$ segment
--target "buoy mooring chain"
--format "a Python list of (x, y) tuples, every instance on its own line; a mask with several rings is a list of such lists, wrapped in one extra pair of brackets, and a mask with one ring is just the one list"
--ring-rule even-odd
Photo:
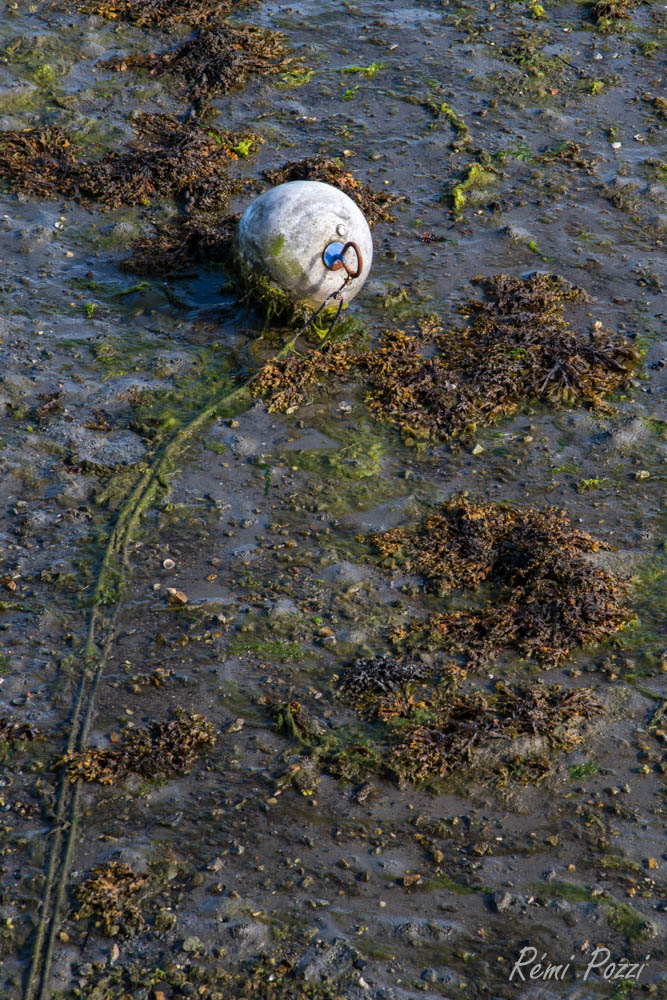
[[(247, 207), (240, 220), (237, 235), (239, 252), (250, 272), (260, 276), (278, 293), (305, 309), (317, 309), (304, 326), (304, 330), (334, 301), (338, 301), (338, 310), (327, 336), (331, 333), (343, 307), (357, 295), (370, 272), (373, 256), (373, 243), (368, 223), (356, 203), (336, 187), (317, 181), (293, 181), (275, 187), (261, 195)], [(339, 271), (346, 272), (342, 285), (337, 280)]]
[[(349, 241), (345, 245), (338, 243), (331, 244), (323, 251), (323, 261), (328, 269), (334, 271), (344, 268), (346, 272), (346, 276), (339, 289), (333, 292), (307, 321), (300, 332), (304, 332), (327, 306), (332, 301), (339, 300), (338, 309), (324, 337), (326, 341), (332, 334), (340, 316), (344, 302), (342, 293), (348, 284), (360, 276), (363, 268), (363, 260), (361, 252), (356, 243)], [(351, 270), (343, 257), (348, 249), (354, 249), (357, 256), (357, 267), (355, 271)]]

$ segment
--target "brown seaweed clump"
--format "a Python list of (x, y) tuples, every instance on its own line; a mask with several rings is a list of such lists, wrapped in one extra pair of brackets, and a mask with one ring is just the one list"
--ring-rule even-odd
[(637, 7), (641, 0), (600, 0), (592, 5), (591, 14), (594, 22), (603, 26), (615, 20), (626, 19), (630, 19), (633, 10)]
[(132, 121), (137, 134), (134, 145), (122, 153), (110, 152), (95, 160), (79, 160), (72, 138), (60, 128), (47, 126), (18, 131), (0, 131), (0, 178), (7, 180), (11, 188), (39, 198), (64, 197), (84, 204), (95, 202), (108, 208), (144, 204), (156, 196), (175, 198), (188, 208), (209, 211), (225, 208), (238, 185), (226, 175), (228, 166), (239, 157), (233, 148), (241, 142), (254, 141), (254, 137), (181, 121), (167, 114), (140, 114)]
[(282, 35), (256, 26), (248, 25), (231, 26), (228, 22), (200, 29), (194, 36), (171, 51), (130, 55), (103, 63), (106, 67), (120, 71), (131, 69), (146, 69), (154, 76), (168, 75), (183, 86), (189, 99), (200, 114), (205, 108), (209, 101), (243, 85), (250, 75), (273, 75), (286, 70), (295, 60), (289, 56)]
[(376, 695), (376, 712), (369, 700), (367, 718), (381, 724), (374, 742), (331, 730), (310, 717), (299, 703), (278, 702), (267, 704), (279, 731), (295, 740), (312, 765), (344, 781), (365, 781), (373, 774), (402, 782), (438, 781), (451, 775), (468, 779), (473, 773), (480, 778), (505, 783), (510, 777), (524, 783), (540, 781), (554, 770), (554, 753), (568, 752), (584, 742), (585, 724), (603, 710), (587, 688), (564, 690), (560, 685), (546, 686), (533, 684), (512, 689), (499, 681), (492, 693), (434, 688), (426, 699), (418, 701), (403, 694)]
[(400, 200), (397, 196), (385, 191), (375, 191), (371, 186), (360, 181), (349, 172), (345, 170), (339, 161), (322, 155), (318, 155), (295, 161), (291, 161), (278, 168), (264, 171), (263, 176), (273, 185), (299, 180), (318, 181), (337, 187), (358, 204), (370, 225), (382, 222), (392, 221), (394, 217), (388, 209), (389, 205)]
[(633, 615), (627, 606), (628, 587), (620, 578), (593, 565), (585, 555), (607, 547), (586, 533), (573, 529), (563, 512), (552, 509), (541, 511), (459, 499), (446, 502), (421, 523), (411, 528), (397, 528), (371, 536), (380, 556), (390, 564), (423, 576), (427, 588), (440, 596), (456, 588), (472, 589), (484, 581), (492, 590), (492, 600), (484, 607), (432, 614), (426, 623), (415, 620), (409, 630), (401, 629), (393, 635), (396, 640), (427, 640), (450, 650), (463, 650), (470, 666), (478, 666), (508, 647), (550, 666), (561, 664), (575, 648), (604, 640), (625, 626)]
[(19, 721), (3, 716), (0, 719), (0, 744), (12, 745), (23, 742), (32, 742), (39, 739), (44, 739), (43, 735), (31, 723)]
[(333, 379), (338, 379), (359, 371), (359, 359), (365, 355), (356, 355), (342, 342), (330, 342), (321, 350), (308, 350), (301, 357), (285, 361), (268, 361), (260, 371), (253, 385), (253, 392), (256, 396), (267, 397), (269, 401), (269, 410), (291, 414)]
[(84, 13), (97, 15), (112, 20), (125, 20), (142, 27), (170, 28), (181, 23), (197, 25), (213, 19), (227, 16), (233, 9), (251, 2), (251, 0), (79, 0), (78, 7)]
[[(532, 685), (513, 690), (499, 683), (492, 695), (470, 692), (442, 701), (430, 719), (410, 721), (396, 731), (396, 742), (392, 752), (392, 764), (401, 776), (415, 782), (442, 778), (475, 765), (478, 770), (490, 765), (491, 771), (502, 772), (507, 761), (517, 760), (518, 755), (515, 741), (528, 738), (540, 745), (542, 755), (550, 750), (569, 751), (583, 741), (583, 723), (599, 713), (601, 708), (587, 689), (563, 690), (560, 685), (545, 687)], [(549, 769), (545, 761), (542, 771), (545, 775)], [(484, 755), (490, 756), (490, 761), (484, 762)], [(534, 769), (528, 768), (527, 775), (532, 774)], [(535, 747), (528, 752), (535, 754)]]
[(153, 722), (148, 729), (127, 729), (123, 731), (122, 745), (116, 749), (90, 749), (67, 756), (63, 759), (70, 781), (83, 780), (110, 785), (134, 773), (151, 780), (187, 772), (197, 757), (207, 748), (215, 744), (214, 727), (201, 715), (185, 713), (182, 709), (175, 709), (173, 719), (162, 723)]
[(153, 234), (139, 239), (132, 244), (132, 255), (120, 262), (120, 269), (143, 275), (173, 275), (184, 274), (200, 263), (221, 263), (233, 267), (235, 262), (234, 241), (239, 215), (234, 214), (215, 219), (205, 213), (194, 213), (193, 215), (174, 223), (163, 223), (156, 226)]
[(137, 874), (129, 865), (114, 861), (109, 863), (100, 865), (93, 869), (89, 878), (75, 888), (75, 895), (81, 904), (75, 915), (76, 920), (92, 918), (95, 927), (101, 929), (107, 936), (115, 936), (120, 933), (126, 936), (138, 933), (144, 922), (138, 904), (141, 894), (149, 880), (149, 876)]
[(412, 335), (400, 330), (385, 331), (376, 349), (356, 354), (339, 345), (327, 345), (326, 349), (266, 365), (255, 382), (254, 393), (268, 398), (270, 410), (292, 412), (324, 385), (355, 371), (367, 386), (366, 402), (374, 416), (397, 427), (408, 438), (442, 440), (471, 438), (479, 425), (490, 424), (532, 400), (586, 404), (592, 407), (604, 407), (604, 396), (626, 383), (639, 362), (639, 352), (624, 339), (616, 338), (596, 323), (586, 335), (576, 332), (563, 316), (564, 303), (583, 297), (581, 292), (556, 275), (536, 274), (527, 279), (498, 275), (473, 280), (486, 291), (485, 301), (471, 300), (460, 307), (468, 326), (443, 331), (433, 319), (425, 320)]

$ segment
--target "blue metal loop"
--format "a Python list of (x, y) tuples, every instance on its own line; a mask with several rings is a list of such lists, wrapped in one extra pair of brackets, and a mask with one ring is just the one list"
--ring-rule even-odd
[[(325, 249), (323, 253), (323, 261), (326, 267), (330, 269), (340, 269), (342, 258), (342, 252), (344, 249), (344, 244), (341, 242), (331, 242)], [(339, 267), (335, 267), (337, 263)]]

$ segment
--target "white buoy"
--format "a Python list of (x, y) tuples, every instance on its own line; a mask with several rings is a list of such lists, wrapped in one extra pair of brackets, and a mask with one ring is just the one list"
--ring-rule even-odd
[[(370, 271), (373, 253), (372, 237), (364, 215), (355, 203), (339, 189), (319, 181), (293, 181), (274, 187), (257, 198), (244, 212), (239, 223), (238, 234), (239, 249), (244, 262), (253, 273), (261, 275), (296, 303), (304, 306), (317, 308), (330, 299), (333, 308), (342, 301), (347, 304), (358, 294)], [(341, 289), (339, 297), (330, 298)]]

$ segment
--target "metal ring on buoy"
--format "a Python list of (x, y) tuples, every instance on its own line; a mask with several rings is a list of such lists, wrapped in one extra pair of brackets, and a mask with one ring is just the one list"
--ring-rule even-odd
[[(336, 271), (344, 267), (350, 279), (354, 279), (360, 276), (363, 270), (363, 258), (359, 246), (353, 241), (349, 241), (343, 245), (335, 243), (331, 244), (324, 249), (323, 254), (323, 261), (330, 270)], [(357, 267), (355, 271), (351, 270), (344, 258), (345, 253), (350, 249), (354, 249), (357, 259)], [(338, 250), (339, 245), (343, 248)]]

